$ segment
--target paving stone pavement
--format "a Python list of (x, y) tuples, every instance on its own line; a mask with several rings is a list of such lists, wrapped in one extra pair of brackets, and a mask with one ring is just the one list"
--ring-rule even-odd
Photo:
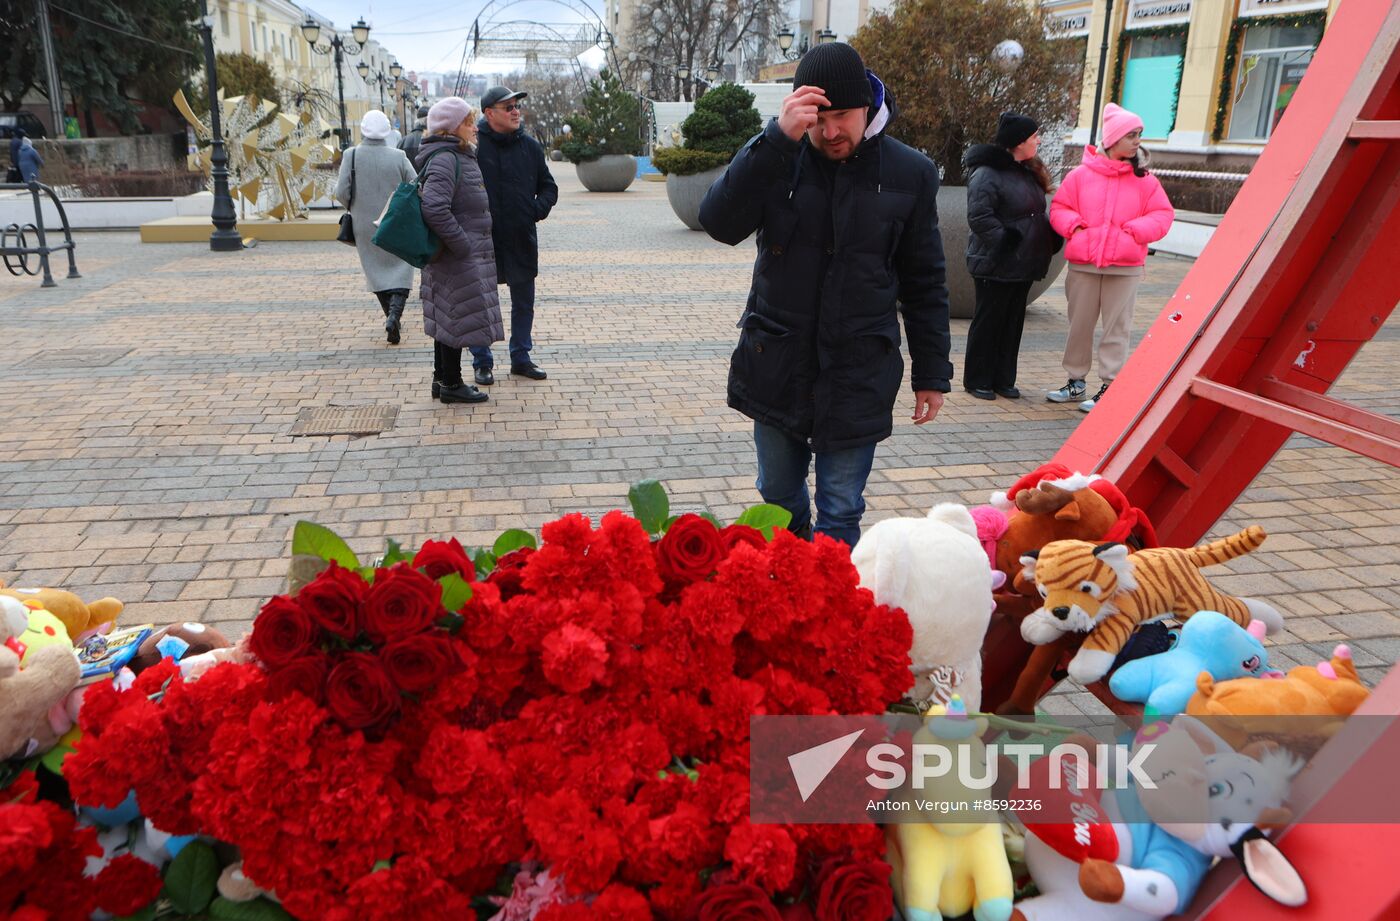
[[(532, 528), (566, 512), (622, 508), (629, 483), (649, 476), (664, 480), (678, 509), (708, 508), (726, 520), (757, 500), (749, 423), (723, 404), (727, 365), (750, 275), (752, 244), (729, 248), (684, 228), (669, 210), (662, 184), (641, 182), (624, 194), (586, 194), (567, 165), (556, 164), (562, 201), (542, 228), (534, 357), (551, 375), (540, 384), (501, 374), (487, 404), (445, 406), (428, 399), (432, 352), (411, 303), (402, 345), (385, 345), (379, 312), (350, 250), (336, 244), (265, 243), (241, 253), (215, 254), (204, 245), (144, 245), (131, 233), (81, 234), (77, 252), (82, 277), (42, 291), (33, 279), (0, 278), (0, 310), (13, 343), (0, 383), (11, 438), (0, 453), (0, 575), (10, 584), (55, 585), (128, 602), (125, 622), (203, 620), (238, 635), (284, 582), (290, 530), (303, 517), (331, 526), (367, 557), (390, 535), (409, 545), (450, 533), (478, 545), (508, 527)], [(1369, 682), (1400, 658), (1400, 480), (1393, 469), (1305, 438), (1292, 439), (1212, 533), (1258, 521), (1273, 535), (1263, 551), (1216, 571), (1214, 582), (1227, 591), (1265, 596), (1286, 613), (1289, 628), (1274, 643), (1277, 663), (1314, 662), (1346, 638)], [(1049, 457), (1083, 418), (1075, 408), (1044, 403), (1037, 392), (1064, 382), (1059, 359), (1066, 329), (1063, 285), (1058, 283), (1028, 311), (1019, 382), (1027, 399), (986, 403), (955, 391), (933, 425), (911, 425), (912, 395), (902, 396), (894, 436), (881, 445), (869, 486), (867, 521), (921, 513), (938, 500), (979, 503)], [(1395, 414), (1400, 337), (1392, 322), (1349, 369), (1333, 393), (1379, 412)], [(291, 437), (288, 431), (302, 409), (359, 403), (398, 406), (394, 429), (378, 436)], [(1154, 256), (1139, 298), (1136, 333), (1140, 336), (1190, 264)], [(1055, 713), (1097, 709), (1089, 694), (1071, 689), (1046, 705)], [(968, 321), (954, 320), (954, 363), (960, 368)]]

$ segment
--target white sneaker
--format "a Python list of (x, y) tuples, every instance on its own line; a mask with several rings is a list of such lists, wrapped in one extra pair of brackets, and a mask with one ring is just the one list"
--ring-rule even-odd
[(1079, 404), (1079, 409), (1084, 412), (1088, 412), (1092, 410), (1096, 404), (1104, 395), (1109, 387), (1109, 383), (1102, 383), (1100, 388), (1094, 396), (1084, 401)]
[(1066, 385), (1056, 390), (1046, 391), (1046, 399), (1051, 402), (1064, 403), (1082, 399), (1086, 392), (1086, 385), (1084, 380), (1078, 379), (1070, 379)]

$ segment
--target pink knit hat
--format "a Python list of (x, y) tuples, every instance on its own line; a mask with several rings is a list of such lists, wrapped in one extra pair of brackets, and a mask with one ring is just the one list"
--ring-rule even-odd
[(452, 96), (441, 99), (432, 105), (427, 114), (427, 133), (453, 132), (465, 120), (473, 115), (474, 111), (468, 102), (459, 97)]
[(1142, 119), (1136, 114), (1113, 103), (1109, 103), (1104, 107), (1103, 117), (1102, 142), (1101, 149), (1106, 150), (1111, 147), (1133, 130), (1141, 130), (1144, 126)]

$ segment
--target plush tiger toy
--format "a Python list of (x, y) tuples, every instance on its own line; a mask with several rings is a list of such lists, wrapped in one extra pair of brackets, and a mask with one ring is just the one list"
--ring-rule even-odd
[(1192, 549), (1152, 548), (1132, 553), (1121, 543), (1096, 544), (1077, 540), (1056, 541), (1021, 558), (1027, 582), (1033, 579), (1045, 603), (1021, 623), (1022, 638), (1036, 646), (1051, 643), (1067, 632), (1089, 633), (1069, 666), (1069, 675), (1083, 685), (1103, 678), (1137, 626), (1171, 616), (1183, 622), (1199, 610), (1217, 610), (1244, 627), (1253, 619), (1261, 620), (1271, 635), (1283, 626), (1279, 612), (1263, 601), (1229, 596), (1210, 586), (1198, 569), (1224, 562), (1257, 549), (1267, 536), (1261, 527), (1253, 526), (1239, 533)]

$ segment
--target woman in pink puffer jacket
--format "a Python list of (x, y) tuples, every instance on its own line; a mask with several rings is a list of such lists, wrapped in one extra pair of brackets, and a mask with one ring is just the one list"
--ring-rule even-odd
[[(1166, 236), (1175, 213), (1159, 181), (1146, 168), (1147, 152), (1139, 148), (1143, 124), (1139, 116), (1110, 102), (1103, 111), (1102, 152), (1090, 145), (1084, 149), (1083, 162), (1068, 175), (1052, 199), (1048, 219), (1055, 230), (1067, 240), (1065, 254), (1070, 266), (1065, 283), (1070, 326), (1062, 365), (1070, 378), (1064, 387), (1047, 392), (1047, 400), (1059, 403), (1081, 400), (1079, 409), (1088, 412), (1103, 395), (1127, 359), (1135, 298), (1143, 273), (1148, 245)], [(1092, 358), (1094, 329), (1102, 321), (1102, 332), (1097, 352), (1101, 386), (1094, 396), (1085, 400), (1085, 382)]]

